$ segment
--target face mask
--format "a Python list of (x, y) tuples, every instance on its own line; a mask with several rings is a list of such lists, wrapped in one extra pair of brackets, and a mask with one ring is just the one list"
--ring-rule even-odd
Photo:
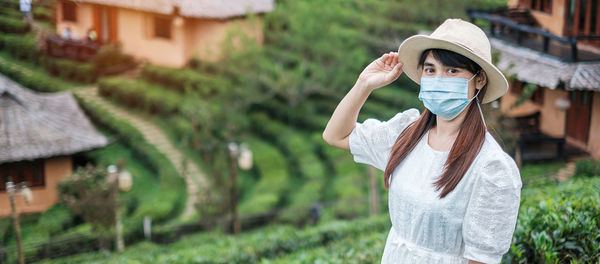
[(469, 79), (461, 78), (422, 77), (419, 98), (432, 113), (446, 120), (451, 120), (458, 116), (474, 98), (476, 98), (480, 90), (478, 90), (476, 95), (472, 98), (468, 100), (468, 84), (476, 75)]

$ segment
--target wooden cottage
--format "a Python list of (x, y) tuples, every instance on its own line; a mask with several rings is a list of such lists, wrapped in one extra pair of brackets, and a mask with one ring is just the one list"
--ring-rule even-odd
[[(184, 65), (193, 57), (205, 60), (214, 61), (219, 59), (222, 49), (221, 44), (229, 30), (236, 34), (244, 34), (260, 44), (263, 40), (261, 17), (263, 13), (273, 11), (275, 0), (118, 0), (58, 0), (57, 5), (57, 34), (61, 37), (67, 30), (70, 38), (83, 39), (87, 37), (89, 32), (95, 32), (97, 43), (120, 43), (124, 52), (158, 65), (179, 67)], [(248, 19), (248, 14), (256, 14), (253, 19)]]
[[(497, 65), (511, 80), (510, 90), (501, 100), (500, 107), (504, 114), (527, 120), (525, 125), (530, 127), (521, 138), (521, 142), (544, 141), (557, 144), (559, 153), (564, 150), (564, 145), (577, 148), (590, 154), (596, 159), (600, 159), (600, 0), (510, 0), (507, 9), (493, 12), (469, 11), (470, 18), (475, 21), (479, 19), (487, 20), (490, 24), (489, 33), (492, 47), (497, 53)], [(514, 103), (520, 98), (528, 98), (519, 104)], [(537, 155), (552, 154), (548, 152)]]
[(70, 92), (47, 94), (33, 92), (0, 75), (0, 217), (10, 216), (10, 208), (5, 183), (11, 180), (16, 183), (25, 182), (31, 189), (33, 196), (33, 202), (25, 205), (22, 198), (16, 200), (19, 213), (43, 212), (57, 202), (56, 186), (58, 181), (72, 173), (72, 160), (70, 155), (106, 145), (108, 141), (103, 135), (96, 131), (79, 106)]

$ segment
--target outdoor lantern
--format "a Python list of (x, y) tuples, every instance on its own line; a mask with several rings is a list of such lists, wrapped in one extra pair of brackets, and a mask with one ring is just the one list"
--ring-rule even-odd
[(230, 142), (228, 145), (228, 149), (232, 157), (236, 157), (238, 154), (239, 149), (237, 144), (234, 142)]
[(555, 104), (555, 106), (559, 109), (564, 111), (570, 108), (570, 102), (567, 98), (563, 97), (559, 97), (561, 98), (556, 99)]
[(173, 24), (177, 27), (182, 27), (184, 23), (184, 19), (183, 18), (178, 16), (178, 17), (175, 18), (173, 22)]
[(33, 195), (29, 187), (27, 187), (24, 183), (21, 188), (21, 193), (23, 197), (23, 199), (26, 204), (30, 204), (33, 200)]
[(110, 165), (107, 167), (107, 171), (111, 176), (115, 174), (116, 172), (117, 174), (117, 167), (114, 165)]
[(246, 144), (242, 143), (240, 149), (240, 154), (238, 158), (238, 163), (241, 169), (246, 170), (247, 170), (251, 169), (253, 165), (253, 161), (252, 152), (247, 148)]
[(491, 103), (491, 107), (494, 109), (498, 109), (500, 105), (499, 104), (497, 100), (496, 100), (492, 102)]
[(128, 191), (131, 189), (132, 185), (132, 177), (131, 173), (126, 170), (124, 170), (118, 174), (118, 179), (119, 189), (122, 191)]

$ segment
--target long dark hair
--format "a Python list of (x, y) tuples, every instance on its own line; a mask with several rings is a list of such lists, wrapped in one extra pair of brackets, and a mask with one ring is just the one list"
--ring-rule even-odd
[[(466, 116), (462, 123), (456, 139), (452, 146), (451, 150), (445, 163), (442, 175), (434, 183), (437, 192), (441, 189), (440, 198), (443, 198), (455, 188), (462, 178), (479, 152), (483, 144), (485, 137), (486, 129), (480, 115), (476, 100), (473, 100), (468, 107)], [(418, 120), (411, 124), (399, 135), (394, 144), (384, 174), (385, 187), (389, 190), (389, 179), (393, 171), (406, 157), (410, 153), (425, 134), (430, 129), (436, 125), (436, 115), (425, 109)], [(440, 49), (427, 49), (421, 55), (418, 66), (421, 70), (426, 58), (430, 53), (445, 66), (461, 68), (465, 69), (474, 74), (481, 71), (481, 67), (467, 57), (451, 51)], [(486, 91), (487, 85), (485, 85), (478, 94), (477, 98), (481, 103)]]

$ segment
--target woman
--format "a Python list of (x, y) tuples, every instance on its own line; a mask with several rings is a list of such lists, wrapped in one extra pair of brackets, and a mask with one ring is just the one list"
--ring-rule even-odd
[[(389, 212), (392, 224), (383, 253), (382, 263), (498, 263), (509, 248), (517, 217), (520, 199), (521, 181), (519, 171), (511, 157), (507, 155), (487, 131), (479, 104), (490, 102), (502, 96), (509, 87), (504, 75), (491, 63), (491, 47), (485, 33), (475, 25), (459, 19), (448, 19), (429, 36), (418, 35), (406, 39), (400, 46), (398, 53), (391, 52), (383, 55), (365, 68), (354, 86), (337, 106), (323, 133), (323, 138), (330, 145), (351, 151), (356, 162), (368, 164), (384, 171), (385, 186), (388, 191)], [(420, 116), (417, 109), (409, 109), (384, 122), (370, 118), (361, 124), (356, 122), (359, 111), (371, 91), (395, 81), (403, 71), (414, 81), (421, 85), (419, 96), (426, 108)]]

